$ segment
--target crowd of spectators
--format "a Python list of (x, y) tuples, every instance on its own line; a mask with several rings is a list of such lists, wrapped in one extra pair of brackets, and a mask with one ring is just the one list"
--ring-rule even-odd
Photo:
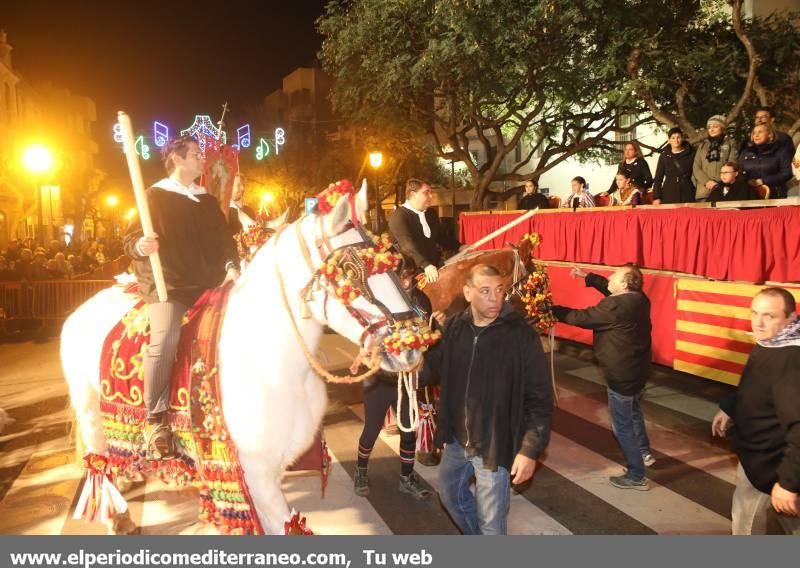
[(120, 239), (96, 241), (93, 237), (83, 241), (74, 241), (67, 246), (63, 240), (52, 240), (45, 246), (40, 246), (32, 239), (10, 241), (6, 249), (0, 252), (0, 282), (17, 281), (35, 281), (61, 279), (71, 279), (79, 275), (92, 272), (122, 254), (122, 245)]
[[(763, 107), (756, 111), (753, 127), (747, 139), (738, 146), (727, 130), (728, 125), (725, 116), (715, 115), (707, 119), (705, 139), (696, 146), (690, 144), (685, 133), (678, 127), (669, 129), (666, 148), (660, 153), (654, 177), (636, 140), (625, 144), (622, 161), (618, 164), (617, 173), (608, 190), (596, 195), (589, 194), (584, 179), (579, 176), (572, 179), (572, 194), (560, 203), (562, 207), (574, 208), (607, 205), (669, 204), (711, 201), (735, 201), (770, 198), (786, 198), (789, 181), (795, 176), (800, 181), (800, 147), (795, 148), (791, 136), (774, 128), (775, 117), (771, 108)], [(526, 183), (526, 191), (519, 203), (519, 209), (529, 209), (534, 202), (540, 207), (548, 207), (532, 200), (532, 196), (536, 191), (535, 184)]]

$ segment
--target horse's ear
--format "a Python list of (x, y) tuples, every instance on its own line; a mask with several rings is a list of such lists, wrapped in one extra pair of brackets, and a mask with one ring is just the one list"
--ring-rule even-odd
[(285, 224), (288, 217), (289, 212), (289, 208), (287, 207), (283, 214), (278, 217), (274, 219), (269, 221), (267, 224), (270, 229), (277, 230)]
[(328, 214), (323, 217), (327, 234), (329, 235), (337, 235), (351, 219), (350, 200), (345, 196), (344, 196), (338, 200), (332, 210)]
[(364, 223), (368, 218), (368, 210), (369, 206), (368, 201), (368, 187), (366, 178), (364, 178), (362, 182), (361, 187), (356, 196), (356, 206), (359, 219)]

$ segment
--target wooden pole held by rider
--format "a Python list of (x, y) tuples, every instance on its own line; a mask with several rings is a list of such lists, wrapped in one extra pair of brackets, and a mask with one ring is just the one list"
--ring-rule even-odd
[[(144, 236), (151, 236), (155, 234), (150, 213), (142, 175), (135, 147), (135, 140), (131, 121), (129, 115), (122, 111), (118, 111), (118, 118), (123, 138), (123, 143), (139, 216)], [(159, 301), (166, 302), (168, 298), (163, 272), (158, 251), (149, 256)]]
[[(472, 250), (476, 249), (519, 224), (530, 218), (538, 211), (538, 207), (529, 211), (489, 234), (483, 237), (471, 245)], [(459, 260), (464, 256), (465, 252), (463, 252), (455, 255), (446, 261), (444, 265), (448, 265)]]

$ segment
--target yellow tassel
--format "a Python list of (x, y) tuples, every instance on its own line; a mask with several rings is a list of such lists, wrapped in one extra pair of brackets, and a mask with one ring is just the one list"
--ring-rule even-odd
[(309, 319), (313, 316), (311, 316), (311, 312), (306, 301), (303, 301), (301, 305), (301, 318), (304, 319)]

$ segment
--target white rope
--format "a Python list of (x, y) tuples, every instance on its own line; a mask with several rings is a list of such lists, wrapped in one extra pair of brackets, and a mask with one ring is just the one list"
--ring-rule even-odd
[(555, 351), (555, 325), (549, 329), (550, 355), (550, 364), (551, 376), (554, 398), (554, 402), (555, 406), (558, 406), (558, 390), (556, 382), (555, 367), (554, 359)]
[[(397, 416), (396, 416), (398, 428), (403, 432), (415, 432), (419, 425), (419, 412), (416, 389), (418, 376), (418, 370), (407, 372), (398, 372), (397, 393)], [(402, 395), (404, 386), (408, 393), (410, 426), (406, 427), (402, 424)]]

